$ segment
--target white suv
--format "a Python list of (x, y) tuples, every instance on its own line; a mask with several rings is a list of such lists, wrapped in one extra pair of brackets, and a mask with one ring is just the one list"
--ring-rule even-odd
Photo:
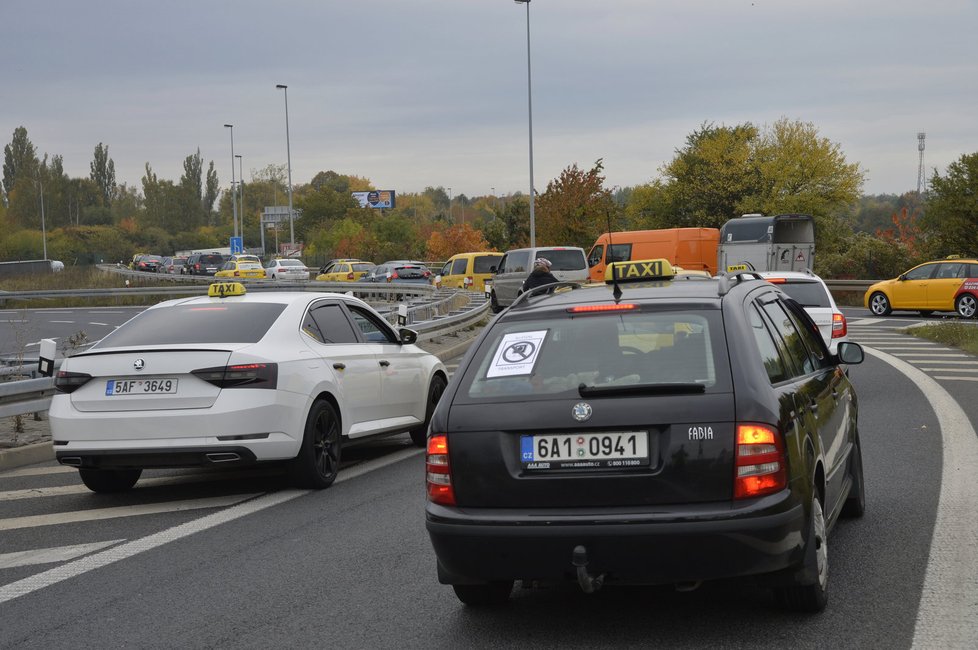
[(758, 273), (766, 280), (778, 285), (781, 289), (802, 306), (816, 324), (823, 339), (833, 355), (837, 353), (838, 342), (848, 341), (846, 318), (837, 306), (825, 283), (821, 278), (810, 271), (800, 272), (778, 271), (767, 271)]

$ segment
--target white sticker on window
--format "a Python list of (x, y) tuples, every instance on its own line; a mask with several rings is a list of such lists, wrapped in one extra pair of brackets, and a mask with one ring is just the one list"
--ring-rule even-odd
[(530, 375), (532, 372), (548, 330), (528, 332), (512, 333), (504, 336), (497, 350), (487, 373), (487, 378), (510, 376)]

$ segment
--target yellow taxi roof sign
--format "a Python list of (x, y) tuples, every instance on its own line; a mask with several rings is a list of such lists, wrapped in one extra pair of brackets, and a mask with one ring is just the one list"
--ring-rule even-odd
[(218, 297), (220, 298), (232, 296), (240, 296), (246, 294), (246, 288), (242, 283), (236, 282), (221, 282), (208, 285), (208, 297)]
[(607, 266), (605, 274), (605, 281), (610, 284), (616, 278), (618, 282), (670, 279), (675, 276), (675, 269), (667, 259), (658, 259), (638, 260), (623, 262), (615, 262)]

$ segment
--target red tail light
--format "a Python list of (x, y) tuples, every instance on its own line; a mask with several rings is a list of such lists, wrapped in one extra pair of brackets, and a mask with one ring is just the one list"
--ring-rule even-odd
[(429, 270), (425, 270), (423, 273), (424, 277), (427, 278), (431, 276), (431, 272)]
[(200, 369), (191, 371), (193, 375), (213, 385), (223, 388), (262, 388), (275, 389), (277, 385), (277, 363), (250, 363)]
[(233, 275), (235, 276), (233, 277), (239, 277), (240, 275), (239, 271), (235, 270)]
[(637, 304), (625, 303), (619, 303), (621, 304), (593, 305), (584, 305), (568, 308), (566, 311), (570, 313), (586, 313), (612, 311), (625, 311), (637, 309)]
[(434, 503), (449, 506), (455, 506), (456, 502), (451, 477), (447, 436), (443, 434), (431, 436), (428, 440), (426, 458), (426, 482), (428, 499)]
[(832, 321), (832, 339), (847, 336), (847, 324), (846, 317), (841, 313), (834, 313)]
[(744, 499), (757, 497), (778, 492), (787, 486), (787, 478), (783, 440), (780, 432), (771, 426), (762, 424), (738, 424), (737, 429), (737, 444), (735, 460), (734, 499)]
[(84, 373), (76, 373), (67, 371), (59, 370), (55, 377), (55, 389), (60, 392), (65, 393), (70, 393), (78, 389), (92, 379), (91, 375)]
[(352, 281), (356, 278), (355, 277), (353, 272), (349, 272), (347, 276), (347, 279), (351, 281)]
[(398, 279), (399, 277), (398, 273), (395, 270), (391, 275), (391, 279)]

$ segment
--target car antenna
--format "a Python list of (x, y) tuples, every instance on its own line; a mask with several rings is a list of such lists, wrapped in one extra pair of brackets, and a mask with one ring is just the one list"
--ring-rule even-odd
[(609, 261), (612, 273), (613, 293), (613, 297), (616, 304), (619, 302), (622, 295), (622, 292), (618, 283), (617, 272), (617, 268), (615, 265), (615, 261), (611, 258), (612, 244), (612, 232), (610, 214), (610, 209), (606, 209), (606, 215), (608, 231), (608, 250), (606, 257)]

